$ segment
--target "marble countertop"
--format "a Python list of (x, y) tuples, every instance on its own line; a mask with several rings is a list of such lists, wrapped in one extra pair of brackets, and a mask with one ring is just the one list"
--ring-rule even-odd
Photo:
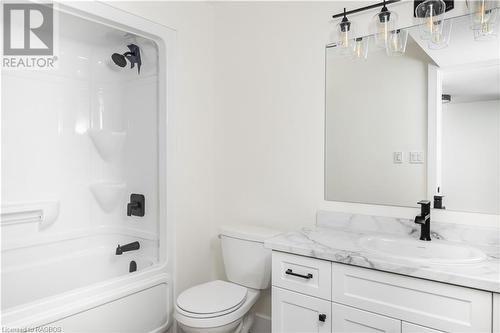
[(453, 225), (435, 223), (431, 225), (433, 241), (437, 243), (442, 242), (472, 246), (481, 250), (487, 255), (486, 259), (478, 263), (456, 264), (440, 264), (423, 261), (413, 261), (392, 257), (365, 249), (360, 243), (360, 239), (365, 236), (373, 236), (405, 238), (419, 242), (419, 228), (411, 221), (403, 219), (392, 219), (369, 216), (345, 214), (332, 218), (319, 218), (316, 227), (285, 233), (265, 241), (265, 246), (270, 249), (346, 264), (374, 269), (398, 274), (500, 293), (500, 250), (499, 241), (500, 235), (498, 230), (464, 227)]

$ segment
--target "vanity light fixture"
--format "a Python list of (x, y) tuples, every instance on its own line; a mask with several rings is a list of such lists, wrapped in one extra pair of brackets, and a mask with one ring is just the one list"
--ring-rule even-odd
[(444, 21), (446, 9), (446, 3), (442, 0), (426, 0), (421, 3), (416, 7), (415, 11), (415, 15), (420, 22), (420, 35), (423, 40), (428, 40), (433, 43), (441, 44), (443, 39), (443, 31)]
[(408, 37), (408, 30), (402, 30), (398, 29), (389, 32), (388, 39), (386, 45), (386, 49), (387, 55), (392, 56), (399, 56), (404, 55), (406, 48), (407, 41)]
[(398, 19), (397, 13), (388, 10), (386, 6), (386, 1), (384, 1), (381, 11), (374, 16), (371, 23), (371, 28), (375, 36), (375, 43), (378, 47), (385, 48), (390, 34), (396, 27), (397, 17)]
[(498, 2), (489, 0), (470, 0), (466, 2), (469, 11), (471, 22), (471, 27), (474, 33), (474, 39), (479, 41), (483, 40), (487, 40), (491, 39), (496, 38), (497, 32), (496, 26), (498, 17)]

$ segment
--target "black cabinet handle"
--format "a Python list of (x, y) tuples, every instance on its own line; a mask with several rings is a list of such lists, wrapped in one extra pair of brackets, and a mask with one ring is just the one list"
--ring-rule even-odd
[(311, 273), (309, 273), (306, 275), (304, 275), (296, 273), (293, 272), (292, 269), (287, 269), (285, 273), (285, 274), (294, 276), (306, 279), (310, 279), (314, 277), (313, 276)]
[(319, 321), (324, 322), (326, 321), (326, 314), (319, 314)]

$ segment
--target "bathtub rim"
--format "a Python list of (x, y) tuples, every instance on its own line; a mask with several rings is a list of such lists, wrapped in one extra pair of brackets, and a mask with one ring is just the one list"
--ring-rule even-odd
[(86, 287), (78, 288), (60, 294), (7, 309), (7, 311), (2, 312), (2, 325), (11, 328), (32, 328), (47, 325), (70, 316), (78, 314), (145, 290), (161, 284), (167, 284), (167, 320), (160, 328), (166, 328), (170, 326), (173, 320), (172, 311), (172, 305), (169, 300), (173, 297), (172, 280), (171, 276), (165, 272), (166, 265), (157, 264), (130, 276), (124, 276), (106, 280)]
[(159, 241), (160, 236), (147, 231), (143, 231), (139, 229), (127, 227), (102, 225), (89, 228), (84, 228), (52, 234), (46, 237), (41, 236), (22, 239), (15, 239), (11, 240), (7, 239), (2, 240), (2, 254), (7, 252), (45, 245), (49, 244), (62, 243), (78, 239), (109, 235), (116, 235), (136, 238), (148, 241)]

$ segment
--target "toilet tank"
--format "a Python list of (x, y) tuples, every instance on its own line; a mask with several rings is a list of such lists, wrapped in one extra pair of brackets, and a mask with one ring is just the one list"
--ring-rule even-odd
[(220, 236), (224, 263), (226, 275), (229, 281), (254, 289), (265, 289), (270, 285), (271, 273), (271, 250), (264, 248), (263, 244), (264, 240), (278, 235), (279, 231), (263, 227), (247, 225), (236, 225), (234, 226), (224, 226), (220, 228)]

